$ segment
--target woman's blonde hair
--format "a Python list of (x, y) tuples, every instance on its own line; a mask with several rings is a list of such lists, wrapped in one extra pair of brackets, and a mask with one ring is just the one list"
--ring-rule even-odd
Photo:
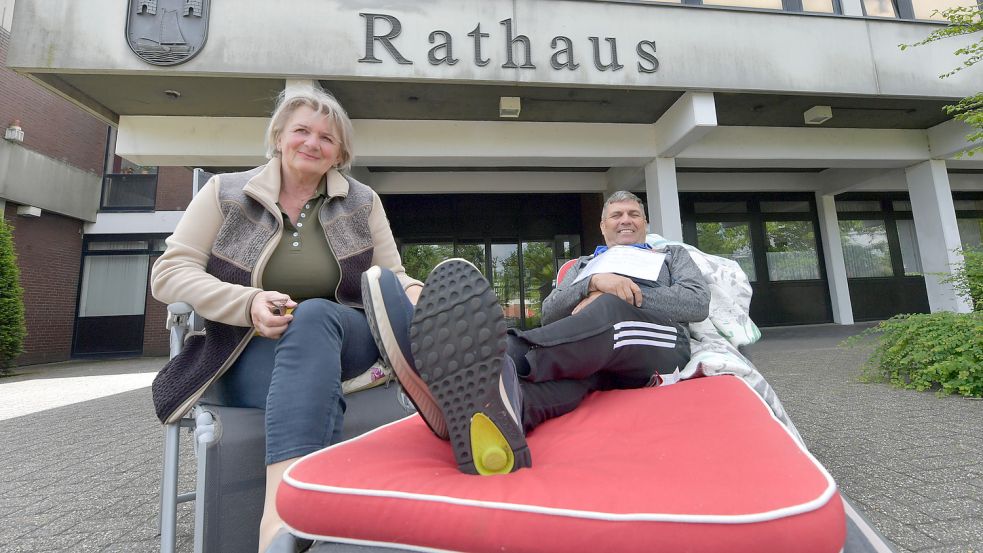
[(354, 133), (351, 121), (344, 109), (336, 99), (329, 93), (317, 88), (312, 89), (283, 91), (278, 97), (276, 107), (273, 112), (265, 137), (267, 159), (281, 156), (277, 144), (287, 122), (293, 113), (302, 106), (306, 106), (314, 111), (327, 117), (333, 126), (339, 143), (339, 155), (337, 167), (342, 170), (349, 170), (354, 159), (353, 145), (352, 144)]

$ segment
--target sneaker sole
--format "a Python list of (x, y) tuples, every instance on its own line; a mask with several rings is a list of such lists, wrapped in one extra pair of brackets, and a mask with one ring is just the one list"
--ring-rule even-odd
[[(531, 457), (523, 432), (501, 387), (501, 370), (506, 347), (504, 315), (497, 298), (487, 282), (474, 266), (464, 260), (449, 260), (437, 265), (428, 278), (416, 307), (411, 328), (411, 349), (421, 377), (428, 384), (444, 415), (456, 461), (461, 472), (473, 474), (501, 474), (531, 466)], [(492, 460), (491, 467), (486, 462)]]
[(399, 382), (416, 409), (435, 435), (445, 440), (449, 439), (447, 426), (440, 408), (426, 385), (403, 355), (389, 320), (380, 284), (381, 269), (376, 265), (366, 271), (367, 289), (363, 289), (363, 293), (367, 293), (371, 301), (367, 302), (363, 301), (370, 331), (377, 345), (384, 363), (393, 369)]

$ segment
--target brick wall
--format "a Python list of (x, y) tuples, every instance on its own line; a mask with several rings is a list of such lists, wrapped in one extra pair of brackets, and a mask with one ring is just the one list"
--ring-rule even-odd
[(158, 181), (156, 195), (156, 210), (165, 211), (180, 211), (186, 209), (192, 197), (193, 171), (184, 167), (176, 166), (160, 167), (158, 173)]
[(66, 360), (70, 359), (82, 246), (81, 221), (48, 212), (37, 218), (16, 216), (17, 205), (8, 201), (4, 216), (12, 228), (24, 294), (27, 334), (24, 353), (14, 362), (19, 365), (25, 365)]
[[(167, 306), (153, 298), (150, 292), (150, 280), (148, 275), (148, 284), (146, 301), (143, 352), (143, 356), (166, 356), (169, 352), (169, 335), (165, 327), (167, 312)], [(149, 264), (151, 269), (158, 256), (152, 256)]]
[(25, 133), (24, 146), (52, 158), (62, 160), (74, 166), (99, 174), (103, 173), (108, 126), (64, 99), (48, 91), (27, 78), (7, 68), (5, 64), (10, 35), (8, 31), (0, 28), (0, 128), (4, 129), (15, 119), (19, 120)]

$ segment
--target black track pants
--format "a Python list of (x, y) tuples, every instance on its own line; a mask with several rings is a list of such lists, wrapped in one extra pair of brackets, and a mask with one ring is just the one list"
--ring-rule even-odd
[(528, 331), (510, 330), (509, 340), (520, 340), (531, 349), (525, 354), (531, 372), (520, 379), (523, 395), (524, 425), (527, 431), (547, 420), (571, 411), (592, 391), (599, 390), (637, 388), (656, 384), (655, 373), (672, 373), (676, 368), (683, 369), (690, 356), (688, 335), (682, 325), (670, 321), (656, 309), (638, 308), (612, 295), (602, 295), (579, 313), (539, 328)]

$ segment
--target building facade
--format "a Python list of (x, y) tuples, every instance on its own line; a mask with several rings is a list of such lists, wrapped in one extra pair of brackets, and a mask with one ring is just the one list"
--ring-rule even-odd
[[(762, 325), (871, 321), (902, 312), (969, 309), (941, 279), (959, 259), (957, 248), (980, 245), (983, 216), (983, 160), (966, 156), (968, 127), (946, 116), (941, 107), (979, 91), (983, 69), (975, 67), (941, 80), (939, 76), (961, 63), (951, 52), (973, 39), (964, 37), (902, 51), (897, 45), (919, 41), (939, 25), (932, 10), (976, 0), (514, 0), (396, 3), (376, 1), (300, 0), (286, 4), (245, 0), (233, 4), (176, 0), (121, 3), (113, 1), (17, 0), (7, 65), (62, 94), (115, 130), (110, 150), (134, 167), (197, 167), (213, 173), (263, 164), (263, 135), (275, 96), (286, 88), (320, 86), (336, 95), (355, 121), (355, 176), (381, 194), (408, 267), (417, 275), (450, 254), (472, 258), (491, 279), (513, 325), (533, 326), (558, 264), (596, 246), (602, 196), (619, 189), (633, 190), (646, 199), (651, 231), (738, 261), (753, 281), (752, 317)], [(126, 263), (134, 274), (144, 272), (187, 203), (188, 193), (141, 211), (124, 199), (140, 192), (144, 177), (123, 175), (111, 182), (124, 212), (104, 208), (84, 228), (83, 261), (104, 256), (102, 274), (118, 276)], [(79, 312), (95, 338), (138, 323), (117, 306), (110, 315), (88, 307), (112, 302), (82, 282)], [(144, 326), (162, 324), (148, 306), (142, 313)]]
[[(148, 297), (146, 275), (127, 274), (127, 286), (141, 290), (128, 309), (140, 319), (139, 332), (131, 332), (128, 344), (121, 341), (116, 327), (109, 348), (101, 347), (103, 333), (93, 332), (94, 320), (85, 315), (103, 302), (87, 301), (79, 292), (90, 290), (89, 281), (98, 281), (98, 265), (107, 258), (95, 259), (95, 253), (118, 253), (98, 236), (86, 231), (101, 215), (115, 209), (160, 210), (183, 210), (192, 196), (191, 172), (182, 167), (146, 168), (147, 175), (126, 175), (143, 171), (108, 152), (116, 132), (108, 123), (90, 114), (62, 96), (0, 63), (0, 121), (6, 138), (0, 142), (0, 211), (12, 229), (24, 293), (27, 334), (23, 353), (15, 362), (21, 365), (60, 361), (87, 354), (167, 354), (167, 335), (162, 324), (164, 307)], [(14, 2), (5, 0), (0, 3), (0, 60), (7, 60)], [(113, 195), (114, 184), (122, 178), (140, 183), (127, 182), (125, 196)], [(144, 268), (152, 261), (150, 248), (144, 248)], [(112, 241), (121, 242), (132, 237), (115, 235)]]

